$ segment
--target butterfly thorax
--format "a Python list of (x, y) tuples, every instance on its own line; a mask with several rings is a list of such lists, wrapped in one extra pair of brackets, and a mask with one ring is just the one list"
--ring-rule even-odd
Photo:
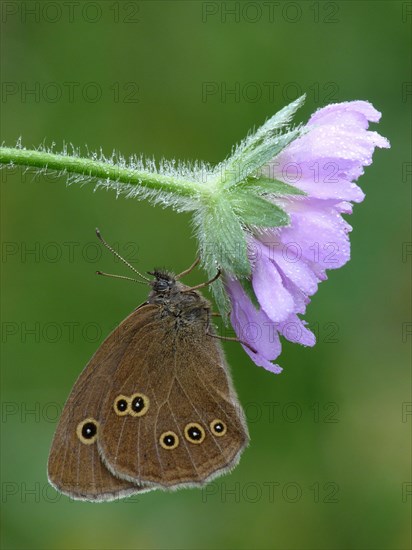
[(149, 295), (148, 304), (155, 304), (160, 306), (160, 312), (162, 317), (166, 317), (170, 316), (175, 318), (177, 325), (182, 326), (198, 324), (205, 326), (209, 325), (210, 309), (210, 304), (200, 293), (195, 290), (191, 291), (189, 287), (177, 281), (172, 273), (157, 270), (152, 273), (156, 278), (151, 283), (153, 289)]

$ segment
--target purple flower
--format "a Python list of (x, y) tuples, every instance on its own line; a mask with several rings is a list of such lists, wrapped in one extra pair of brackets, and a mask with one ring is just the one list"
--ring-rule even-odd
[[(354, 101), (330, 105), (317, 111), (307, 123), (305, 133), (282, 150), (264, 169), (265, 175), (295, 186), (305, 192), (305, 196), (273, 197), (272, 201), (288, 213), (291, 224), (282, 227), (254, 230), (249, 239), (248, 255), (252, 268), (251, 280), (246, 284), (240, 280), (226, 277), (226, 286), (232, 305), (231, 322), (240, 340), (245, 343), (244, 348), (256, 364), (278, 374), (283, 369), (271, 362), (277, 358), (282, 350), (279, 335), (309, 347), (315, 345), (315, 337), (298, 315), (304, 313), (312, 295), (317, 291), (318, 283), (327, 278), (326, 270), (342, 267), (350, 259), (349, 225), (340, 215), (352, 213), (352, 202), (362, 202), (365, 193), (354, 183), (363, 173), (363, 167), (371, 164), (375, 147), (388, 148), (390, 142), (377, 133), (367, 130), (369, 121), (378, 122), (381, 115), (369, 102)], [(253, 303), (246, 288), (251, 284), (258, 304)]]

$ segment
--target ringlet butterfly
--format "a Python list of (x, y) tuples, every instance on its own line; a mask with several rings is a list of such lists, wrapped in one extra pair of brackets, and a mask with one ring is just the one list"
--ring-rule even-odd
[[(244, 413), (238, 401), (220, 343), (211, 323), (211, 304), (196, 290), (213, 282), (219, 274), (211, 281), (190, 288), (178, 280), (190, 272), (198, 262), (179, 275), (159, 270), (149, 273), (155, 278), (149, 281), (107, 244), (96, 229), (97, 235), (104, 245), (151, 286), (148, 300), (136, 309), (107, 337), (78, 378), (65, 405), (52, 443), (48, 464), (48, 481), (59, 491), (75, 499), (93, 501), (108, 501), (150, 490), (200, 486), (235, 467), (249, 439)], [(97, 272), (102, 275), (128, 279), (132, 278)]]

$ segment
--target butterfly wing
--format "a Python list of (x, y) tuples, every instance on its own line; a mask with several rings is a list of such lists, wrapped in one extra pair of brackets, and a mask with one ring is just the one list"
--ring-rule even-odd
[(145, 488), (114, 476), (105, 466), (99, 453), (97, 444), (103, 423), (102, 408), (108, 389), (112, 386), (116, 370), (128, 348), (130, 342), (143, 326), (147, 325), (156, 309), (152, 306), (144, 306), (131, 314), (102, 344), (83, 371), (75, 384), (63, 410), (51, 447), (48, 464), (48, 475), (50, 483), (59, 491), (76, 499), (89, 500), (110, 500), (143, 491)]
[[(131, 341), (118, 366), (103, 409), (104, 422), (98, 444), (103, 460), (112, 473), (131, 482), (158, 487), (170, 487), (200, 485), (235, 466), (248, 442), (248, 434), (243, 412), (235, 394), (220, 344), (198, 327), (179, 332), (173, 329), (170, 319), (160, 319), (151, 326), (143, 326)], [(120, 414), (115, 405), (119, 399), (128, 400), (128, 414)], [(158, 353), (160, 341), (162, 352)]]

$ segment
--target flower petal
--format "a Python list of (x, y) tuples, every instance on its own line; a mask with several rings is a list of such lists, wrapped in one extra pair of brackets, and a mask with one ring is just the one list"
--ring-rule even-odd
[(255, 349), (256, 353), (246, 346), (242, 346), (256, 364), (272, 372), (277, 373), (281, 372), (281, 367), (270, 362), (277, 358), (281, 351), (281, 344), (274, 324), (266, 315), (263, 311), (255, 308), (238, 281), (233, 279), (226, 280), (226, 287), (233, 307), (231, 314), (231, 323), (239, 339)]
[(274, 263), (270, 260), (269, 255), (270, 251), (262, 244), (257, 242), (257, 249), (259, 252), (257, 255), (252, 276), (252, 282), (253, 288), (260, 305), (270, 319), (275, 322), (280, 322), (286, 319), (294, 310), (294, 301), (292, 296), (284, 286), (280, 275)]
[(372, 161), (372, 155), (376, 146), (381, 147), (388, 147), (388, 141), (375, 132), (361, 130), (353, 128), (341, 127), (339, 125), (317, 126), (313, 125), (308, 132), (285, 148), (276, 160), (287, 152), (291, 156), (300, 162), (312, 162), (325, 159), (336, 162), (337, 169), (336, 174), (340, 171), (344, 172), (348, 167), (352, 168), (351, 163), (346, 164), (338, 161), (350, 161), (364, 165), (369, 165)]
[[(325, 201), (308, 199), (290, 206), (289, 213), (291, 220), (290, 226), (282, 228), (278, 233), (278, 237), (285, 247), (292, 246), (298, 246), (303, 258), (308, 261), (316, 263), (322, 269), (335, 269), (344, 265), (350, 258), (350, 243), (348, 235), (352, 227), (343, 219), (335, 207), (325, 205)], [(295, 281), (294, 282), (308, 294), (314, 294), (316, 288), (311, 292), (307, 291)], [(283, 271), (285, 266), (279, 264)], [(314, 272), (307, 266), (308, 271)]]
[(254, 353), (247, 347), (243, 345), (242, 347), (251, 358), (257, 366), (262, 367), (271, 372), (275, 374), (281, 373), (283, 369), (279, 365), (275, 364), (268, 360), (263, 357), (262, 355)]
[(304, 314), (306, 311), (306, 307), (310, 300), (308, 296), (289, 279), (285, 275), (281, 274), (282, 278), (283, 284), (288, 291), (292, 296), (294, 300), (295, 312), (299, 314)]
[(340, 114), (357, 114), (363, 116), (365, 127), (363, 128), (368, 128), (368, 121), (375, 122), (379, 122), (381, 117), (381, 113), (375, 109), (371, 103), (366, 101), (358, 100), (357, 101), (343, 102), (331, 104), (316, 111), (309, 120), (308, 124), (316, 122), (328, 120), (334, 122), (336, 116)]
[(305, 326), (306, 323), (297, 317), (297, 315), (291, 315), (285, 322), (278, 324), (277, 328), (282, 336), (288, 340), (292, 342), (298, 343), (305, 346), (314, 346), (316, 342), (316, 338), (314, 334), (308, 329)]
[(300, 155), (292, 155), (291, 151), (286, 149), (270, 163), (266, 170), (266, 175), (275, 179), (279, 179), (300, 189), (312, 197), (323, 199), (332, 199), (344, 201), (362, 202), (365, 196), (360, 187), (353, 183), (363, 172), (362, 166), (357, 162), (333, 157), (315, 158), (303, 161)]
[[(318, 283), (317, 277), (307, 264), (303, 258), (302, 260), (300, 249), (298, 257), (291, 258), (285, 253), (285, 249), (281, 251), (277, 250), (273, 250), (273, 260), (285, 276), (291, 280), (299, 289), (307, 295), (312, 295), (317, 291)], [(299, 241), (290, 241), (286, 244), (296, 244), (300, 247)]]
[(347, 201), (362, 202), (364, 195), (360, 188), (352, 182), (363, 174), (363, 167), (370, 164), (375, 147), (390, 148), (388, 140), (375, 132), (367, 130), (369, 121), (377, 122), (381, 115), (369, 102), (356, 101), (331, 105), (317, 111), (310, 119), (306, 127), (308, 132), (285, 148), (266, 168), (267, 175), (298, 187), (313, 197), (325, 199), (332, 198)]

